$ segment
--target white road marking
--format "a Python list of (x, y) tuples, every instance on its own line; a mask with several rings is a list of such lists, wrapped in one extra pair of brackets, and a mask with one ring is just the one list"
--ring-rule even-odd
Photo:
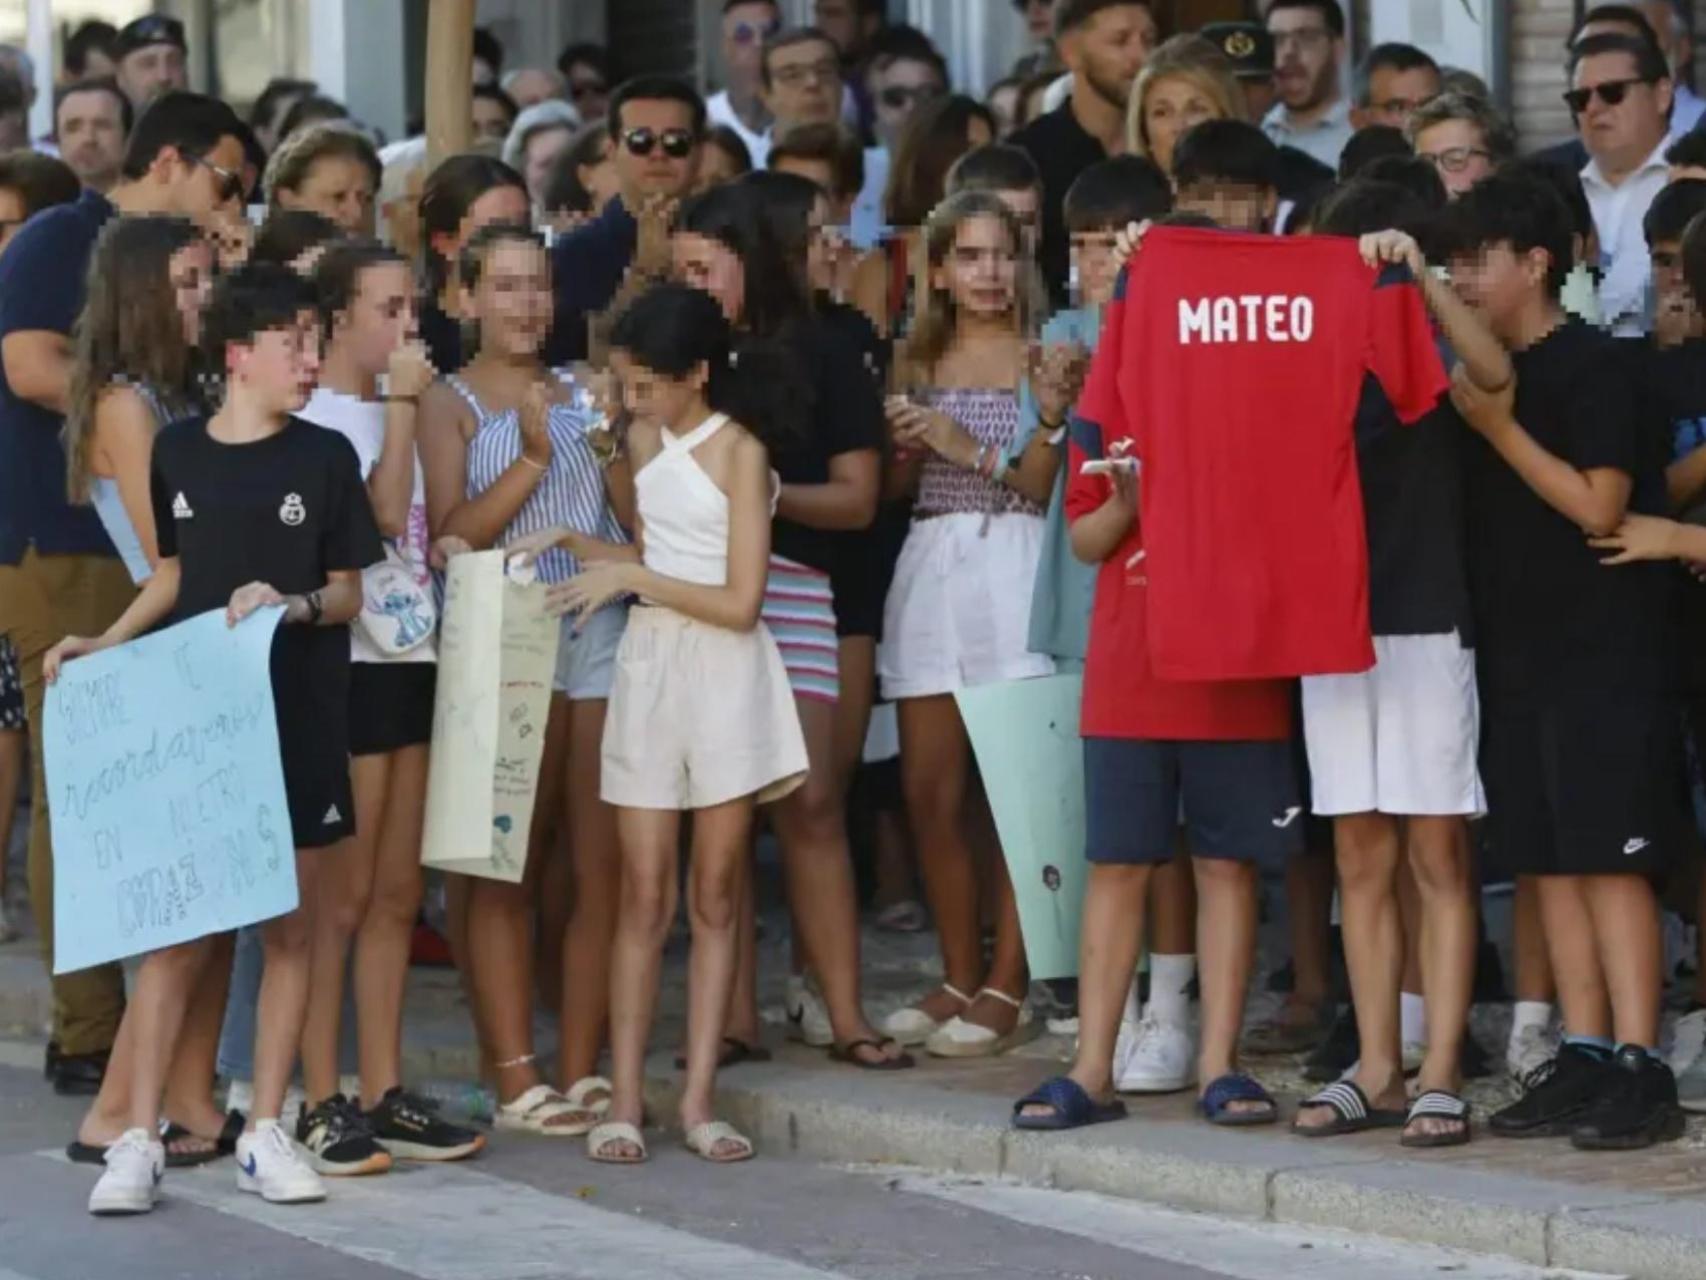
[(1434, 1280), (1447, 1273), (1455, 1280), (1616, 1280), (1600, 1274), (1560, 1270), (1433, 1247), (1378, 1240), (1339, 1231), (1237, 1221), (1158, 1208), (1091, 1193), (1053, 1191), (1008, 1183), (942, 1179), (921, 1174), (896, 1179), (897, 1190), (951, 1202), (996, 1216), (1240, 1280), (1269, 1280), (1281, 1274), (1291, 1280)]
[(556, 1195), (464, 1168), (418, 1166), (377, 1178), (333, 1180), (324, 1204), (293, 1207), (275, 1206), (237, 1190), (229, 1164), (191, 1173), (170, 1172), (162, 1188), (163, 1196), (186, 1201), (425, 1280), (606, 1280), (619, 1275), (638, 1280), (841, 1280), (835, 1274), (587, 1204), (571, 1194)]

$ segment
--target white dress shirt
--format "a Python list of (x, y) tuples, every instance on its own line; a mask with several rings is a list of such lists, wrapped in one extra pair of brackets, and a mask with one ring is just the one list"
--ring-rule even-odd
[(754, 132), (745, 125), (733, 108), (727, 90), (722, 90), (706, 101), (707, 118), (712, 125), (723, 125), (733, 130), (746, 145), (751, 157), (752, 167), (756, 170), (765, 169), (771, 142), (771, 130), (767, 127), (762, 133)]
[(1637, 169), (1614, 186), (1604, 176), (1596, 160), (1591, 160), (1580, 174), (1600, 242), (1602, 278), (1599, 293), (1602, 322), (1617, 337), (1639, 337), (1650, 329), (1648, 298), (1650, 279), (1650, 262), (1642, 222), (1657, 193), (1668, 183), (1668, 168), (1663, 155), (1674, 138), (1668, 135)]

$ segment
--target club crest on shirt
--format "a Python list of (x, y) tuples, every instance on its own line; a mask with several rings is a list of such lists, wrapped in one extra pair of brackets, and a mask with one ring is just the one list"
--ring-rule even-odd
[(300, 495), (296, 493), (288, 493), (284, 499), (279, 510), (279, 517), (282, 523), (288, 526), (293, 527), (301, 525), (306, 518), (306, 510)]

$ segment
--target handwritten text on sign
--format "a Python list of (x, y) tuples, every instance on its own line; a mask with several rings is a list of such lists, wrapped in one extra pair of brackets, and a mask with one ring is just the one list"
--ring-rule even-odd
[(70, 972), (285, 914), (297, 905), (293, 842), (283, 783), (269, 670), (270, 647), (283, 610), (269, 609), (230, 629), (221, 611), (210, 612), (118, 648), (67, 663), (45, 699), (44, 744), (55, 853), (55, 973)]

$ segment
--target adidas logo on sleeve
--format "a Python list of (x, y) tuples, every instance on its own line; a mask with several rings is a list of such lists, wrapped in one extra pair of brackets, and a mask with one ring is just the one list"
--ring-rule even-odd
[(179, 491), (173, 500), (171, 509), (174, 520), (182, 521), (193, 518), (194, 512), (183, 492)]

